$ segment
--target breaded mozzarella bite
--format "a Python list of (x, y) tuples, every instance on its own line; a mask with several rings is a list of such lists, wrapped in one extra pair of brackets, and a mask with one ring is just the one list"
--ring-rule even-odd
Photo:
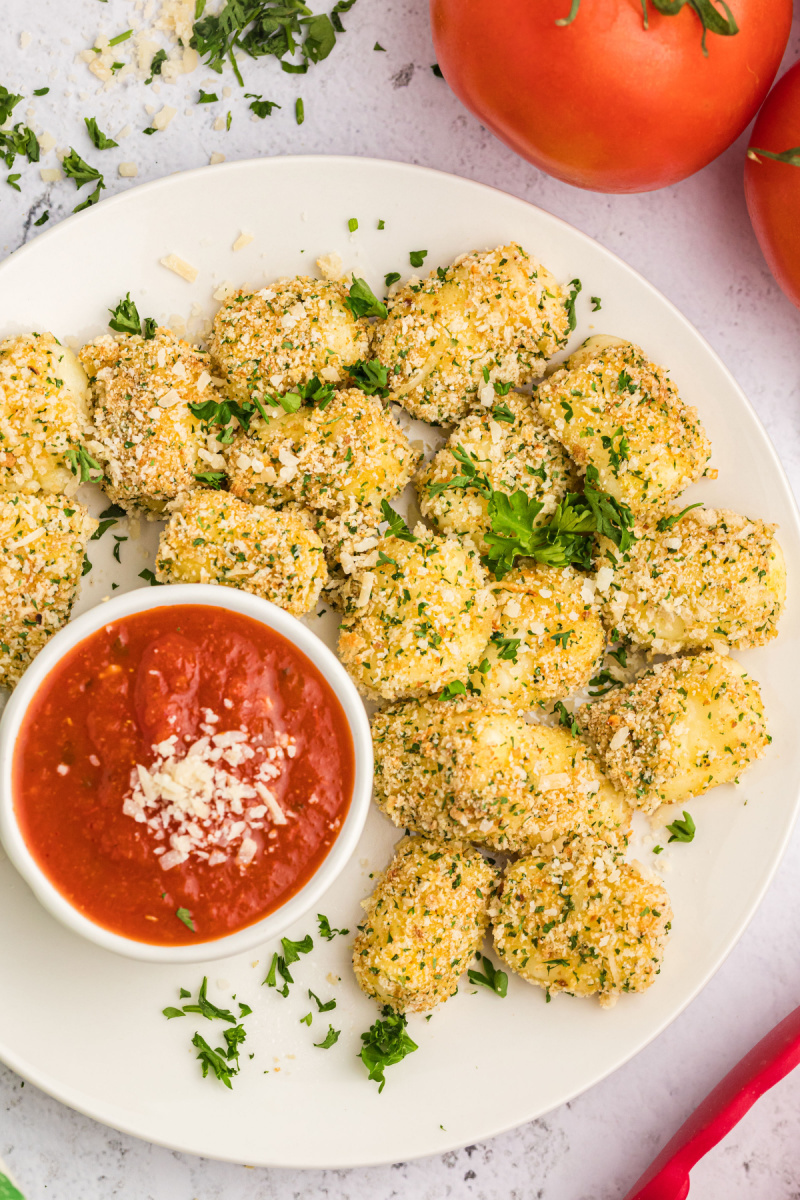
[(394, 536), (383, 537), (366, 560), (374, 564), (350, 576), (344, 597), (345, 613), (339, 630), (339, 656), (359, 687), (369, 696), (393, 700), (436, 692), (455, 680), (466, 680), (471, 664), (482, 654), (490, 635), (494, 600), (473, 544), (434, 535), (418, 523), (413, 543)]
[(73, 494), (80, 483), (80, 470), (76, 457), (86, 437), (90, 408), (86, 375), (72, 350), (59, 344), (51, 333), (31, 333), (10, 338), (0, 343), (0, 491), (26, 493)]
[(759, 686), (735, 660), (712, 652), (705, 652), (694, 656), (678, 657), (657, 665), (641, 678), (580, 710), (607, 777), (636, 806), (650, 813), (662, 804), (687, 800), (723, 783), (734, 781), (748, 765), (764, 754), (769, 741)]
[(429, 700), (401, 703), (375, 715), (372, 726), (375, 761), (374, 797), (379, 808), (397, 825), (429, 836), (462, 838), (504, 853), (526, 853), (576, 829), (594, 833), (616, 844), (625, 841), (630, 831), (630, 810), (623, 797), (608, 784), (587, 745), (564, 729), (528, 724), (502, 709), (475, 700), (453, 701)]
[(570, 567), (556, 568), (530, 564), (513, 568), (495, 588), (496, 607), (492, 635), (483, 658), (472, 675), (472, 682), (483, 700), (505, 705), (518, 712), (525, 711), (544, 701), (563, 698), (587, 684), (603, 654), (606, 637), (595, 600), (595, 587), (587, 576)]
[(666, 937), (671, 927), (672, 909), (665, 888), (642, 877), (635, 867), (624, 862), (620, 851), (600, 841), (575, 839), (560, 852), (554, 848), (543, 854), (520, 859), (507, 867), (493, 928), (495, 947), (504, 964), (532, 983), (551, 993), (565, 992), (575, 996), (598, 995), (601, 1007), (611, 1007), (622, 993), (645, 991), (660, 971)]
[(11, 688), (19, 681), (25, 669), (51, 636), (67, 622), (81, 577), (86, 546), (98, 523), (90, 517), (86, 508), (74, 500), (55, 496), (0, 493), (0, 686)]
[(620, 636), (657, 653), (668, 654), (710, 646), (744, 648), (762, 645), (775, 636), (786, 593), (786, 572), (782, 551), (774, 536), (777, 526), (726, 510), (700, 507), (679, 516), (676, 510), (640, 523), (635, 530), (637, 541), (623, 554), (606, 539), (600, 540), (597, 581), (604, 598), (603, 617), (608, 627), (617, 629)]
[(163, 516), (170, 502), (198, 486), (197, 476), (210, 472), (219, 473), (225, 465), (215, 441), (208, 450), (199, 419), (193, 415), (188, 406), (215, 398), (207, 356), (173, 334), (168, 328), (158, 327), (151, 339), (136, 335), (106, 335), (84, 346), (79, 355), (88, 373), (94, 401), (92, 449), (105, 472), (104, 489), (111, 499), (132, 513), (142, 512), (152, 521)]
[(485, 534), (491, 527), (488, 511), (488, 498), (475, 488), (451, 485), (464, 475), (463, 463), (459, 459), (464, 452), (494, 490), (510, 494), (519, 490), (542, 505), (536, 524), (547, 521), (567, 491), (576, 488), (577, 472), (560, 444), (552, 437), (527, 396), (510, 393), (491, 408), (477, 411), (462, 419), (452, 432), (446, 444), (420, 473), (415, 481), (422, 515), (433, 522), (442, 533), (452, 532), (473, 538), (482, 553), (486, 552)]
[(494, 896), (498, 872), (472, 847), (462, 842), (406, 837), (398, 843), (391, 863), (376, 885), (374, 892), (363, 904), (367, 914), (360, 925), (353, 949), (353, 967), (357, 982), (367, 996), (402, 1013), (426, 1011), (447, 1000), (457, 989), (459, 979), (480, 947), (489, 924), (488, 907)]
[(264, 402), (268, 395), (287, 393), (317, 376), (325, 382), (337, 384), (344, 381), (348, 367), (369, 355), (370, 324), (363, 318), (355, 318), (345, 304), (348, 294), (345, 286), (339, 282), (298, 277), (280, 280), (255, 292), (240, 291), (224, 302), (214, 319), (210, 350), (212, 359), (230, 398), (240, 402), (256, 399)]
[(591, 465), (598, 473), (598, 487), (628, 505), (636, 515), (664, 506), (703, 474), (712, 449), (695, 409), (684, 405), (665, 369), (649, 361), (637, 346), (617, 338), (598, 336), (589, 339), (565, 364), (537, 387), (534, 397), (542, 417), (583, 473)]
[(419, 461), (419, 453), (412, 449), (405, 434), (377, 398), (354, 388), (336, 392), (326, 405), (304, 405), (290, 414), (277, 409), (273, 418), (254, 417), (247, 432), (241, 430), (226, 451), (232, 493), (255, 504), (280, 505), (292, 500), (325, 514), (346, 512), (352, 503), (379, 513), (381, 501), (393, 497), (407, 485)]
[(372, 352), (387, 369), (391, 398), (417, 418), (436, 424), (449, 424), (465, 416), (476, 401), (494, 398), (494, 380), (519, 386), (542, 372), (544, 363), (566, 341), (569, 330), (568, 297), (550, 272), (515, 243), (489, 251), (462, 255), (448, 269), (439, 268), (425, 280), (412, 279), (389, 300), (388, 318), (375, 327)]
[(179, 509), (173, 511), (159, 541), (156, 563), (156, 578), (163, 583), (209, 583), (233, 586), (260, 596), (296, 616), (301, 616), (314, 608), (327, 575), (322, 543), (313, 529), (311, 515), (299, 511), (286, 510), (278, 513), (266, 507), (247, 504), (224, 492), (198, 490), (191, 493)]

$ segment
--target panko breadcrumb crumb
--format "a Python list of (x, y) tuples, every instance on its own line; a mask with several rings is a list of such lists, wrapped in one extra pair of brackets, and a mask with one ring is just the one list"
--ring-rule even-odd
[(603, 616), (609, 628), (616, 628), (620, 636), (654, 652), (667, 654), (710, 646), (744, 648), (762, 645), (775, 636), (786, 593), (786, 575), (783, 554), (774, 536), (777, 526), (726, 510), (700, 507), (677, 519), (677, 510), (639, 524), (635, 530), (637, 541), (623, 554), (605, 538), (599, 542), (597, 582), (605, 596)]
[(537, 387), (534, 398), (548, 427), (583, 471), (590, 465), (598, 471), (600, 488), (627, 505), (636, 515), (664, 505), (702, 475), (712, 449), (695, 409), (684, 405), (665, 369), (649, 361), (637, 346), (614, 337), (598, 336), (589, 339), (565, 364)]
[(364, 318), (355, 318), (345, 304), (348, 289), (340, 282), (298, 277), (278, 281), (255, 292), (238, 291), (223, 304), (214, 319), (210, 349), (212, 358), (230, 397), (240, 402), (256, 399), (262, 402), (271, 394), (284, 394), (310, 381), (315, 375), (325, 382), (336, 384), (344, 381), (349, 366), (369, 355), (370, 325)]
[(389, 372), (390, 397), (416, 417), (436, 424), (449, 424), (462, 418), (476, 402), (495, 403), (494, 381), (516, 385), (527, 383), (542, 371), (544, 362), (566, 341), (569, 330), (568, 297), (549, 271), (515, 243), (489, 251), (464, 254), (449, 267), (433, 270), (425, 281), (412, 279), (389, 299), (388, 318), (376, 326), (372, 351)]
[(88, 380), (84, 371), (73, 352), (60, 344), (51, 333), (30, 333), (0, 341), (0, 490), (7, 492), (73, 494), (81, 482), (76, 457), (86, 435), (89, 418)]
[(630, 810), (622, 796), (609, 786), (587, 746), (564, 729), (529, 724), (501, 709), (475, 700), (443, 701), (431, 699), (397, 705), (375, 715), (372, 728), (375, 759), (375, 802), (396, 824), (427, 835), (462, 838), (504, 853), (526, 853), (575, 829), (592, 832), (614, 843), (624, 843), (630, 833)]
[(554, 847), (544, 854), (520, 859), (507, 867), (493, 927), (495, 948), (505, 964), (524, 978), (551, 993), (564, 992), (576, 996), (598, 995), (602, 1007), (611, 1007), (622, 993), (643, 991), (652, 984), (661, 967), (665, 939), (671, 927), (672, 909), (665, 888), (642, 877), (635, 867), (623, 862), (621, 852), (599, 840), (574, 838), (562, 850)]
[(20, 679), (25, 669), (51, 636), (66, 623), (80, 582), (86, 546), (98, 523), (79, 502), (63, 497), (0, 493), (0, 682), (0, 686), (13, 687)]
[(376, 396), (367, 396), (356, 388), (336, 392), (326, 405), (304, 405), (289, 414), (279, 409), (268, 421), (259, 416), (251, 420), (248, 431), (240, 431), (226, 451), (232, 493), (256, 504), (279, 505), (294, 501), (323, 513), (334, 514), (348, 510), (351, 502), (379, 513), (381, 501), (397, 494), (409, 482), (421, 455), (412, 449), (406, 436)]
[(392, 700), (435, 692), (454, 680), (466, 679), (470, 664), (482, 653), (490, 635), (494, 601), (477, 554), (471, 543), (462, 544), (458, 539), (438, 537), (418, 523), (412, 543), (395, 536), (384, 537), (364, 561), (372, 564), (351, 577), (343, 594), (345, 613), (340, 628), (339, 655), (363, 693)]
[(160, 519), (170, 503), (197, 487), (197, 476), (210, 472), (218, 474), (225, 464), (213, 439), (205, 437), (188, 406), (215, 398), (207, 357), (164, 327), (158, 327), (150, 339), (137, 335), (104, 336), (84, 346), (79, 355), (89, 374), (94, 401), (94, 439), (90, 444), (105, 473), (104, 487), (110, 498), (131, 513), (144, 512), (149, 519)]
[(495, 490), (509, 494), (519, 490), (542, 505), (536, 524), (549, 519), (566, 492), (575, 488), (577, 472), (560, 444), (552, 437), (527, 396), (511, 393), (497, 400), (493, 408), (476, 412), (463, 419), (452, 432), (447, 443), (417, 477), (416, 483), (422, 515), (433, 522), (441, 532), (470, 536), (483, 554), (487, 548), (484, 536), (491, 527), (488, 511), (488, 498), (475, 489), (444, 487), (463, 474), (463, 466), (452, 453), (464, 450)]
[(268, 600), (296, 616), (301, 616), (314, 608), (327, 575), (322, 544), (312, 527), (312, 515), (290, 510), (278, 513), (265, 507), (247, 504), (226, 493), (197, 490), (190, 495), (177, 511), (173, 511), (159, 541), (156, 563), (156, 578), (163, 583), (210, 583), (234, 586)]
[(472, 684), (483, 700), (503, 704), (518, 712), (529, 710), (543, 701), (563, 698), (587, 685), (603, 653), (606, 637), (595, 600), (595, 586), (587, 576), (574, 569), (529, 565), (513, 568), (495, 589), (496, 608), (492, 636), (484, 656), (471, 677)]
[(447, 1000), (457, 989), (458, 981), (480, 947), (488, 927), (488, 908), (494, 897), (498, 873), (473, 847), (461, 842), (405, 837), (398, 843), (392, 861), (372, 894), (364, 903), (366, 917), (360, 925), (353, 949), (353, 968), (359, 986), (371, 998), (400, 1012), (424, 1012)]
[(736, 661), (711, 651), (692, 656), (678, 657), (658, 665), (641, 678), (580, 710), (588, 733), (598, 751), (603, 768), (614, 785), (637, 807), (651, 813), (661, 804), (688, 800), (718, 785), (735, 780), (748, 765), (763, 755), (769, 742), (759, 686)]

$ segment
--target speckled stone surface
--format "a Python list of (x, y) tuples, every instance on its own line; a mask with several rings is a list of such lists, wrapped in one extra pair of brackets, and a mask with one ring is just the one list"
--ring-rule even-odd
[[(693, 179), (655, 195), (606, 197), (573, 190), (532, 170), (485, 131), (433, 75), (426, 0), (361, 0), (345, 18), (347, 29), (328, 60), (303, 77), (284, 75), (273, 60), (243, 63), (247, 88), (283, 105), (270, 119), (253, 120), (229, 71), (220, 79), (202, 68), (154, 94), (134, 79), (104, 91), (77, 56), (100, 31), (111, 37), (131, 27), (133, 0), (3, 0), (0, 82), (27, 97), (15, 114), (104, 169), (108, 194), (178, 170), (204, 165), (215, 152), (232, 159), (288, 153), (351, 153), (425, 164), (495, 185), (542, 206), (595, 237), (636, 267), (698, 326), (743, 385), (777, 447), (796, 492), (800, 489), (800, 316), (779, 293), (763, 261), (748, 222), (741, 185), (744, 140)], [(800, 1001), (800, 940), (798, 936), (800, 829), (758, 914), (718, 975), (678, 1020), (644, 1052), (590, 1092), (546, 1117), (487, 1142), (436, 1158), (354, 1171), (310, 1172), (254, 1169), (192, 1158), (123, 1136), (65, 1108), (0, 1066), (0, 1151), (29, 1200), (224, 1200), (306, 1200), (321, 1194), (333, 1200), (475, 1198), (479, 1200), (611, 1200), (622, 1195), (670, 1133), (747, 1049)], [(800, 1071), (771, 1092), (692, 1174), (692, 1195), (708, 1200), (798, 1200), (800, 1196)], [(20, 194), (0, 182), (0, 247), (6, 255), (40, 232), (32, 223), (48, 208), (51, 222), (66, 216), (77, 201), (72, 182), (42, 183), (38, 167), (20, 166)], [(112, 138), (129, 122), (135, 131), (115, 150), (96, 152), (85, 135), (83, 116), (93, 116)], [(172, 104), (179, 112), (166, 131), (147, 138), (140, 131), (151, 122), (145, 105)], [(234, 89), (219, 105), (195, 106), (199, 86)], [(137, 163), (139, 180), (121, 179), (116, 169), (121, 161)], [(800, 54), (800, 24), (797, 20), (786, 64)], [(296, 127), (293, 101), (303, 94), (306, 122)], [(213, 129), (215, 117), (232, 111), (231, 131)], [(28, 102), (34, 89), (47, 86), (50, 94)], [(52, 151), (39, 166), (59, 165)], [(58, 980), (53, 981), (56, 1020)]]

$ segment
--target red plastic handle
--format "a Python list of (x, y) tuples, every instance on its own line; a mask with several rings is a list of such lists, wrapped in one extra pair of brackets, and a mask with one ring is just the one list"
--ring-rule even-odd
[(692, 1166), (727, 1135), (759, 1098), (800, 1064), (800, 1007), (798, 1007), (756, 1045), (705, 1098), (626, 1195), (623, 1200), (684, 1200), (689, 1191), (689, 1172)]

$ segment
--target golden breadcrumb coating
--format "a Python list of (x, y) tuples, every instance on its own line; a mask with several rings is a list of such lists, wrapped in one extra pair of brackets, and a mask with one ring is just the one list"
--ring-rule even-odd
[(400, 1012), (424, 1012), (447, 1000), (456, 991), (459, 979), (480, 947), (488, 927), (488, 907), (494, 896), (498, 873), (474, 848), (462, 842), (406, 837), (398, 843), (391, 863), (376, 885), (374, 892), (364, 903), (366, 914), (355, 940), (352, 964), (358, 985), (370, 997)]
[(576, 996), (598, 995), (601, 1006), (610, 1008), (623, 992), (641, 992), (651, 985), (660, 970), (666, 936), (671, 928), (672, 910), (665, 888), (642, 877), (635, 867), (624, 862), (620, 851), (599, 840), (577, 838), (560, 850), (554, 847), (541, 855), (523, 858), (507, 867), (493, 927), (495, 948), (506, 965), (532, 983), (544, 988), (548, 993), (563, 992)]
[(471, 676), (471, 681), (483, 700), (504, 705), (518, 712), (526, 711), (543, 701), (563, 698), (587, 684), (603, 654), (606, 638), (594, 598), (595, 588), (587, 576), (572, 568), (556, 568), (530, 564), (513, 568), (494, 589), (496, 603), (492, 636), (483, 658)]
[(536, 524), (549, 519), (566, 492), (575, 489), (578, 474), (563, 449), (552, 437), (527, 396), (510, 393), (502, 398), (498, 397), (494, 408), (475, 412), (461, 420), (450, 435), (447, 443), (420, 472), (415, 481), (422, 515), (433, 522), (439, 530), (472, 537), (483, 554), (488, 549), (483, 536), (491, 527), (488, 511), (488, 498), (473, 488), (443, 487), (463, 474), (463, 466), (453, 454), (465, 451), (480, 472), (485, 475), (494, 490), (509, 494), (520, 490), (543, 506)]
[(304, 405), (291, 414), (279, 411), (267, 422), (260, 415), (251, 421), (248, 432), (240, 431), (226, 451), (232, 493), (253, 503), (277, 506), (292, 500), (329, 515), (347, 511), (352, 503), (379, 513), (381, 501), (397, 494), (408, 484), (421, 456), (410, 447), (409, 440), (376, 396), (369, 397), (356, 388), (338, 391), (325, 407)]
[(480, 659), (490, 634), (494, 601), (473, 544), (434, 535), (418, 523), (413, 543), (394, 536), (383, 537), (366, 560), (375, 564), (350, 576), (344, 595), (345, 614), (340, 627), (339, 656), (359, 687), (367, 694), (393, 700), (436, 692), (455, 680), (466, 680), (472, 662)]
[(426, 835), (462, 838), (504, 853), (526, 853), (573, 830), (591, 831), (615, 843), (624, 842), (630, 831), (630, 810), (623, 797), (608, 784), (589, 748), (565, 729), (527, 724), (506, 711), (474, 700), (452, 701), (429, 700), (401, 703), (375, 715), (372, 728), (375, 759), (374, 797), (379, 808), (398, 825)]
[(86, 436), (89, 416), (88, 382), (84, 371), (73, 352), (60, 344), (51, 333), (30, 333), (0, 341), (0, 491), (27, 493), (74, 494), (81, 479), (76, 456)]
[(692, 656), (678, 657), (658, 665), (636, 681), (581, 709), (581, 716), (610, 781), (636, 806), (650, 813), (661, 804), (679, 802), (702, 794), (717, 785), (735, 780), (749, 764), (763, 755), (769, 742), (759, 686), (736, 661), (711, 651)]
[(649, 361), (637, 346), (613, 337), (590, 338), (563, 366), (538, 386), (534, 395), (543, 419), (583, 472), (591, 465), (599, 474), (598, 486), (630, 507), (635, 514), (644, 513), (667, 503), (703, 474), (712, 449), (695, 409), (683, 404), (665, 369)]
[(148, 519), (160, 519), (171, 502), (198, 486), (196, 476), (225, 467), (216, 442), (210, 438), (213, 449), (207, 449), (199, 418), (193, 416), (188, 406), (215, 398), (208, 357), (162, 326), (148, 339), (135, 335), (106, 335), (84, 346), (79, 356), (89, 375), (94, 404), (94, 440), (89, 444), (105, 472), (104, 489), (111, 499), (132, 513), (144, 512)]
[(670, 653), (709, 646), (745, 648), (764, 644), (777, 635), (777, 624), (785, 600), (786, 574), (782, 551), (774, 537), (776, 526), (723, 509), (696, 508), (670, 524), (677, 510), (641, 523), (634, 529), (638, 539), (624, 555), (606, 539), (600, 540), (597, 583), (605, 598), (603, 616), (609, 628), (616, 628), (620, 636), (657, 653)]
[(461, 256), (449, 268), (436, 270), (424, 281), (412, 279), (390, 299), (388, 317), (374, 328), (373, 353), (388, 370), (391, 398), (417, 418), (444, 425), (461, 419), (479, 398), (494, 396), (493, 382), (523, 384), (542, 372), (543, 364), (566, 341), (569, 330), (568, 296), (548, 270), (515, 243), (486, 252), (475, 252)]
[(90, 517), (86, 508), (74, 500), (59, 496), (0, 493), (0, 686), (13, 687), (20, 679), (25, 669), (51, 636), (66, 623), (80, 582), (86, 546), (98, 523)]
[(315, 607), (327, 575), (322, 544), (312, 526), (312, 516), (299, 510), (277, 512), (266, 507), (247, 504), (226, 493), (199, 490), (190, 494), (178, 510), (173, 511), (159, 541), (156, 563), (156, 578), (163, 583), (211, 583), (233, 586), (262, 597), (296, 616), (301, 616)]
[(224, 303), (214, 318), (210, 352), (228, 395), (239, 402), (254, 399), (264, 401), (270, 394), (285, 394), (317, 377), (328, 383), (343, 383), (347, 367), (369, 356), (370, 324), (363, 318), (355, 318), (345, 304), (348, 289), (340, 282), (297, 277), (280, 280), (255, 292), (239, 291)]

